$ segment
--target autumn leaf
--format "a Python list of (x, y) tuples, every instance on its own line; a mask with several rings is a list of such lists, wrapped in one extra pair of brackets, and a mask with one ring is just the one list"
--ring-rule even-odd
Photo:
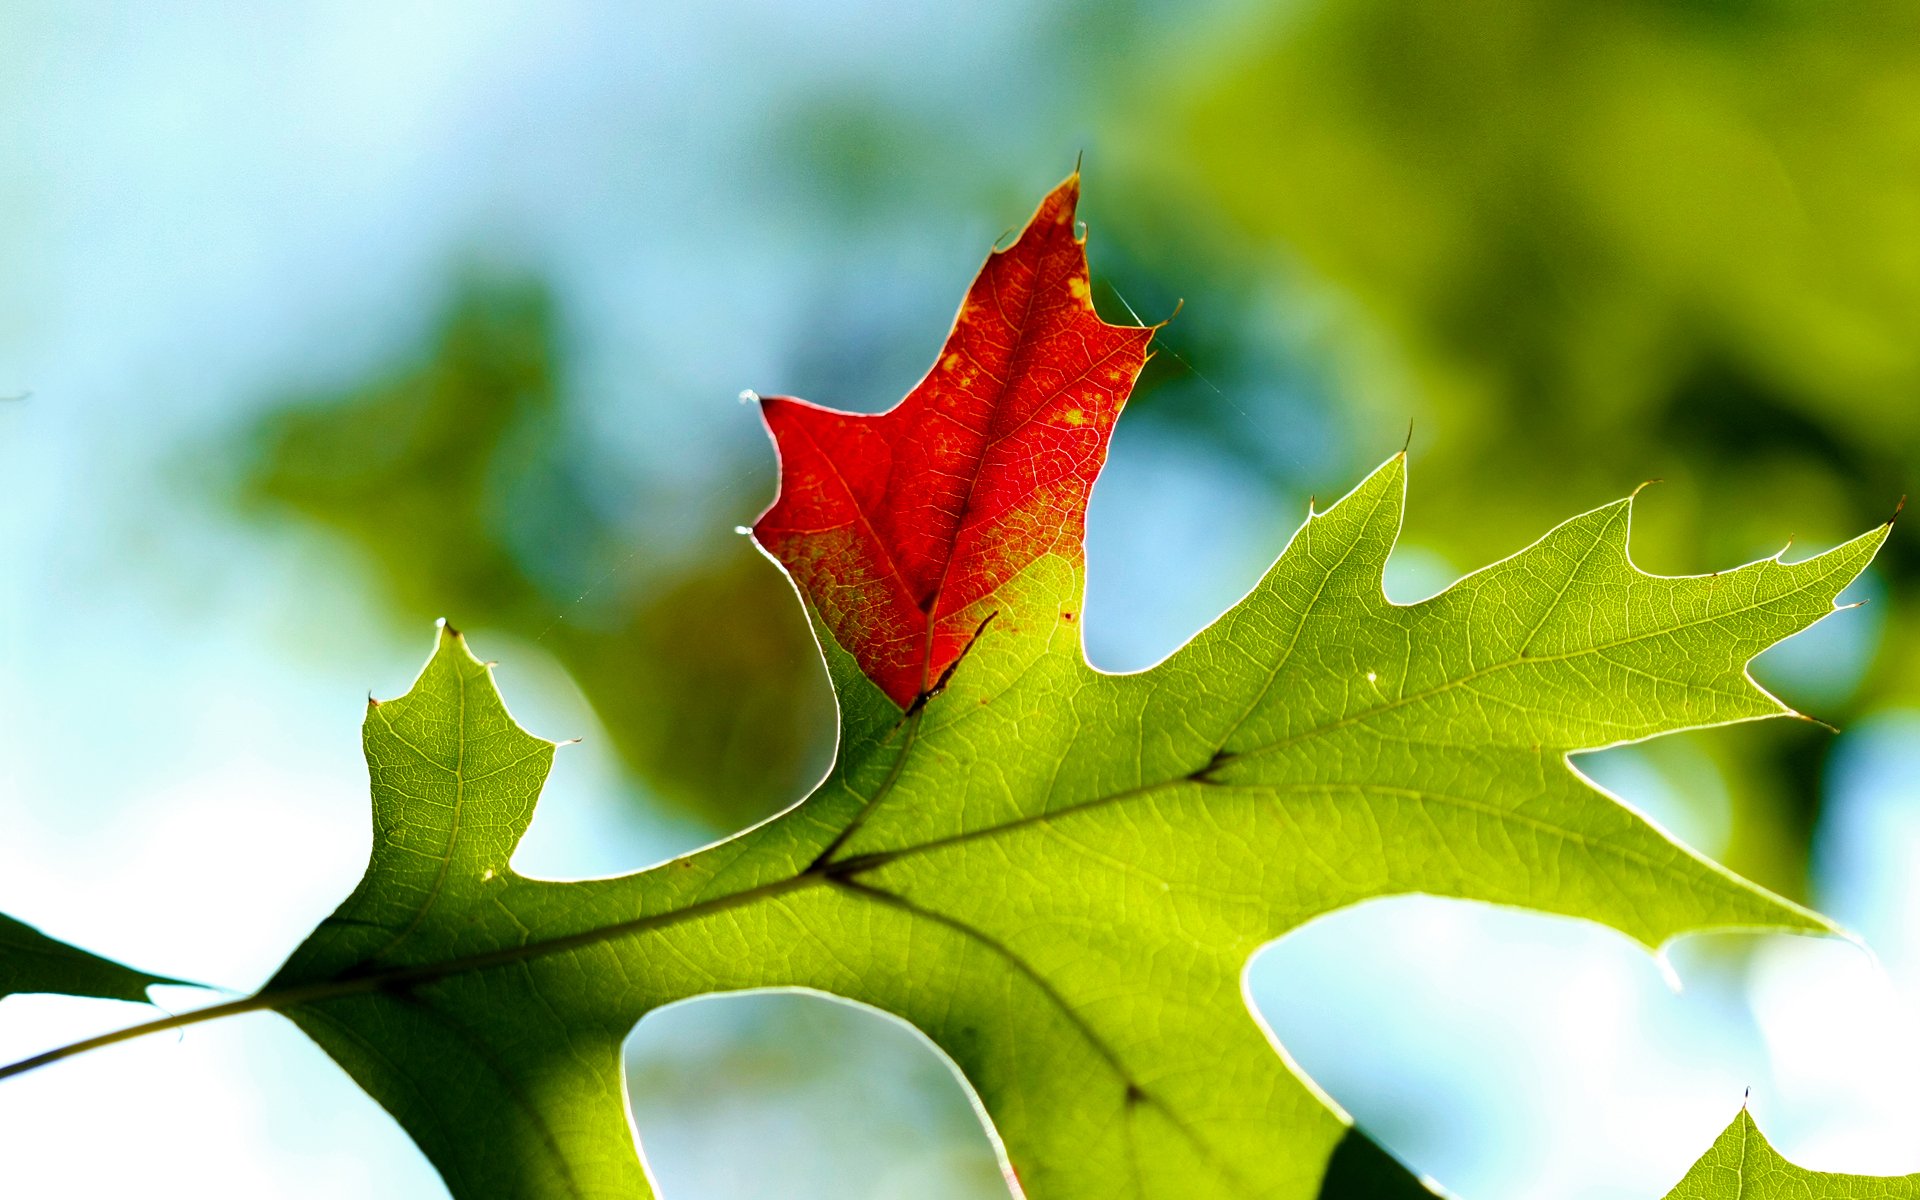
[(1151, 328), (1107, 325), (1094, 311), (1085, 256), (1073, 223), (1080, 182), (1076, 174), (1047, 196), (1015, 244), (991, 255), (970, 289), (932, 370), (897, 407), (877, 416), (841, 413), (785, 397), (765, 397), (762, 412), (779, 448), (782, 484), (777, 502), (754, 525), (755, 538), (785, 566), (835, 640), (902, 709), (933, 689), (995, 612), (1000, 590), (1042, 555), (1081, 564), (1086, 499), (1104, 460), (1112, 426), (1145, 361)]
[(1920, 1174), (1895, 1177), (1842, 1175), (1809, 1171), (1792, 1164), (1776, 1152), (1761, 1133), (1745, 1108), (1673, 1189), (1665, 1200), (1907, 1200), (1920, 1196)]
[(775, 819), (694, 854), (631, 876), (561, 883), (524, 877), (511, 868), (555, 749), (512, 721), (486, 668), (451, 629), (408, 695), (369, 707), (364, 738), (373, 784), (374, 848), (364, 881), (258, 994), (223, 1011), (279, 1010), (297, 1023), (403, 1124), (461, 1198), (649, 1195), (623, 1102), (621, 1044), (637, 1019), (688, 996), (755, 988), (804, 986), (904, 1018), (949, 1056), (989, 1117), (1008, 1169), (1030, 1200), (1371, 1195), (1413, 1187), (1285, 1057), (1246, 1003), (1241, 979), (1255, 950), (1316, 917), (1376, 896), (1427, 892), (1600, 920), (1650, 947), (1708, 927), (1826, 931), (1825, 920), (1730, 875), (1592, 787), (1568, 765), (1570, 752), (1789, 710), (1745, 674), (1753, 654), (1824, 616), (1885, 538), (1884, 526), (1804, 562), (1765, 560), (1705, 577), (1653, 577), (1629, 561), (1630, 498), (1570, 519), (1521, 552), (1414, 606), (1388, 602), (1381, 576), (1401, 523), (1407, 462), (1398, 454), (1300, 530), (1249, 596), (1157, 668), (1119, 677), (1089, 667), (1079, 638), (1084, 501), (1150, 330), (1108, 326), (1091, 311), (1069, 179), (1010, 248), (990, 257), (928, 379), (892, 413), (860, 418), (777, 399), (764, 409), (782, 455), (782, 491), (756, 533), (794, 578), (841, 703), (838, 760), (813, 795)]

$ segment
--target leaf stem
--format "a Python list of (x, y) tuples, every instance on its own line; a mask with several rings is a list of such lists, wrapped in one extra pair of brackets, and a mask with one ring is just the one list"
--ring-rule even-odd
[(278, 990), (264, 990), (245, 998), (160, 1019), (79, 1041), (0, 1067), (0, 1081), (85, 1052), (159, 1032), (256, 1011), (283, 1011), (314, 1003), (377, 992), (402, 991), (454, 975), (510, 964), (659, 928), (755, 902), (776, 895), (831, 882), (825, 874), (809, 871), (670, 911), (539, 941), (436, 962), (396, 966)]
[(64, 1059), (121, 1042), (221, 1018), (277, 1008), (284, 1004), (297, 1003), (290, 998), (294, 993), (267, 994), (263, 992), (237, 1000), (159, 1019), (82, 1040), (0, 1067), (0, 1081)]

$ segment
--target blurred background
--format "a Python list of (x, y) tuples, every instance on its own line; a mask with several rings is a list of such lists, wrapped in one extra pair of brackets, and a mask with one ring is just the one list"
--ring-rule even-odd
[[(1251, 586), (1316, 496), (1340, 495), (1412, 433), (1412, 499), (1389, 590), (1410, 601), (1655, 477), (1636, 508), (1635, 558), (1652, 572), (1706, 572), (1776, 552), (1812, 553), (1887, 518), (1920, 463), (1920, 10), (1895, 0), (1817, 7), (1772, 0), (1251, 0), (970, 3), (101, 5), (9, 2), (0, 27), (0, 910), (135, 965), (250, 991), (358, 879), (370, 835), (357, 729), (365, 695), (403, 692), (444, 614), (468, 631), (529, 729), (570, 739), (517, 867), (556, 878), (633, 870), (723, 835), (796, 799), (828, 763), (833, 705), (797, 605), (779, 574), (733, 532), (772, 497), (774, 460), (743, 387), (869, 411), (890, 406), (927, 367), (977, 262), (1083, 154), (1096, 301), (1111, 320), (1172, 314), (1091, 504), (1087, 650), (1099, 667), (1136, 670), (1165, 655)], [(1320, 921), (1257, 957), (1249, 992), (1301, 1065), (1402, 1159), (1467, 1199), (1660, 1196), (1742, 1102), (1790, 1157), (1827, 1171), (1920, 1171), (1920, 542), (1905, 525), (1851, 597), (1871, 601), (1762, 656), (1755, 675), (1818, 722), (1766, 721), (1582, 757), (1580, 768), (1709, 854), (1840, 919), (1867, 942), (1688, 938), (1656, 961), (1604, 929), (1421, 898), (1379, 902)], [(697, 1000), (646, 1019), (629, 1043), (633, 1114), (667, 1197), (1003, 1198), (986, 1138), (940, 1058), (893, 1021), (813, 996)], [(259, 1015), (115, 1048), (0, 1087), (10, 1186), (29, 1196), (443, 1197), (437, 1177), (382, 1112), (284, 1021)], [(142, 1017), (112, 1002), (22, 996), (0, 1005), (6, 1059)]]

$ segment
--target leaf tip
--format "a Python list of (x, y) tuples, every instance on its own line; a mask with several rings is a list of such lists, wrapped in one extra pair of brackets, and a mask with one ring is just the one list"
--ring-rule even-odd
[(1782, 704), (1782, 711), (1779, 715), (1816, 726), (1832, 734), (1840, 733), (1839, 728), (1828, 722)]
[(1671, 995), (1678, 997), (1684, 995), (1684, 984), (1670, 953), (1671, 941), (1653, 949), (1653, 958), (1656, 969)]
[(993, 253), (997, 255), (1008, 253), (1030, 234), (1056, 227), (1064, 227), (1074, 243), (1083, 245), (1085, 241), (1084, 233), (1076, 227), (1075, 218), (1081, 187), (1081, 178), (1077, 165), (1075, 170), (1057, 185), (1043, 198), (1030, 219), (1005, 245), (996, 245)]
[(1887, 968), (1878, 954), (1863, 936), (1851, 929), (1829, 920), (1826, 933), (1865, 956), (1870, 966), (1876, 971), (1884, 972)]

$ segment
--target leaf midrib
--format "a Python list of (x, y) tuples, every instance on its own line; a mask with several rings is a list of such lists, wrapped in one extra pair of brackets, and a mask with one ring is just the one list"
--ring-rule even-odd
[(390, 735), (429, 764), (448, 772), (453, 777), (455, 792), (448, 818), (448, 830), (433, 881), (424, 900), (415, 911), (408, 923), (368, 956), (365, 961), (376, 961), (387, 956), (416, 932), (443, 892), (458, 842), (467, 783), (464, 770), (468, 739), (466, 722), (468, 677), (464, 671), (456, 674), (458, 703), (456, 723), (462, 734), (457, 738), (454, 765), (449, 768), (415, 745), (395, 728), (390, 717), (377, 707), (370, 710), (380, 717)]
[[(1017, 326), (1017, 339), (1008, 356), (1008, 369), (1005, 378), (995, 380), (997, 388), (988, 411), (987, 425), (979, 451), (973, 462), (966, 493), (956, 514), (953, 533), (944, 547), (940, 574), (921, 608), (925, 622), (920, 668), (919, 694), (926, 695), (932, 683), (932, 661), (940, 617), (940, 601), (953, 567), (953, 561), (971, 513), (988, 454), (1006, 435), (995, 436), (992, 419), (1015, 386), (1015, 379), (1021, 377), (1016, 367), (1032, 358), (1031, 322), (1039, 289), (1036, 281), (1030, 281), (1021, 319)], [(982, 274), (989, 280), (995, 303), (1004, 320), (1007, 314), (999, 302), (998, 279), (987, 272)]]

